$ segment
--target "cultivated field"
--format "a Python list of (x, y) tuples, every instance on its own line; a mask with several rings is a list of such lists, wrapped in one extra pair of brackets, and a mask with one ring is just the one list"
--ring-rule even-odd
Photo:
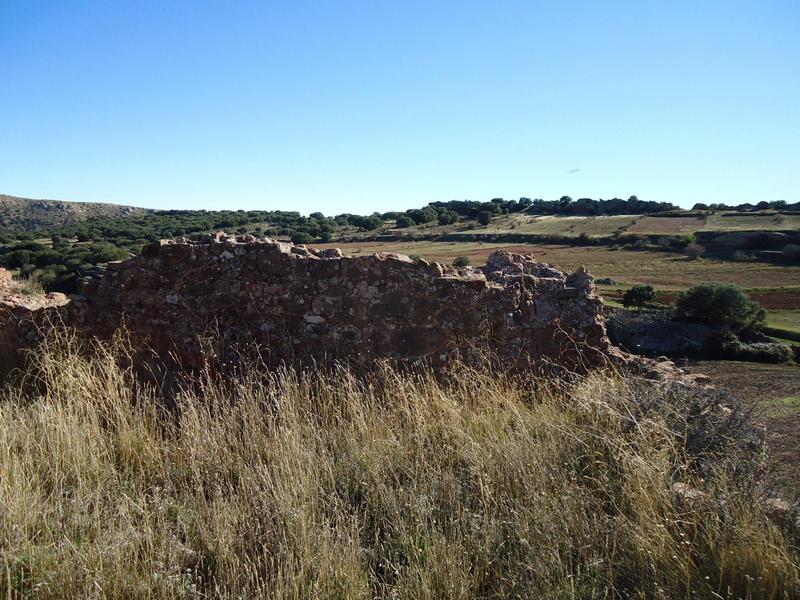
[(688, 234), (705, 228), (706, 220), (704, 217), (695, 217), (691, 216), (681, 217), (663, 217), (643, 216), (638, 218), (634, 224), (627, 228), (626, 233), (659, 234)]
[(721, 211), (708, 216), (707, 221), (703, 229), (715, 231), (758, 230), (772, 230), (779, 231), (800, 229), (800, 214), (784, 214), (767, 212), (761, 213), (747, 214), (725, 211)]

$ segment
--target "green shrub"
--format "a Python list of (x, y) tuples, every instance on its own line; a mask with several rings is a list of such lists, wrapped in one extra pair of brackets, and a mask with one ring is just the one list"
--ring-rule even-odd
[(730, 284), (702, 284), (691, 288), (679, 295), (675, 303), (674, 316), (677, 320), (706, 323), (726, 327), (736, 332), (748, 329), (761, 329), (765, 324), (766, 312), (758, 303), (751, 301), (747, 295), (737, 286)]
[(649, 285), (636, 285), (626, 291), (623, 297), (623, 304), (626, 308), (635, 307), (639, 309), (651, 302), (655, 299), (656, 293), (653, 287)]
[(441, 211), (438, 216), (438, 221), (439, 225), (447, 225), (452, 224), (458, 221), (458, 214), (452, 211)]
[(480, 211), (478, 214), (478, 222), (482, 225), (489, 225), (492, 219), (493, 213), (489, 211)]
[(291, 241), (295, 244), (307, 244), (312, 242), (313, 240), (312, 236), (307, 233), (303, 231), (294, 232), (291, 236)]
[(460, 256), (455, 259), (454, 260), (452, 264), (456, 267), (465, 267), (470, 265), (470, 260), (468, 257), (464, 256)]

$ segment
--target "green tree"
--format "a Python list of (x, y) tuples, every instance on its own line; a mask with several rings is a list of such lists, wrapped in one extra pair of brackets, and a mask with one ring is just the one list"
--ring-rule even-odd
[(423, 209), (415, 209), (407, 212), (408, 216), (417, 224), (422, 224), (434, 221), (438, 218), (437, 212), (433, 208), (427, 207)]
[(439, 225), (447, 225), (452, 224), (458, 221), (458, 214), (452, 211), (446, 210), (439, 213), (438, 217), (438, 221)]
[(491, 222), (492, 218), (492, 212), (488, 211), (480, 211), (478, 214), (478, 222), (482, 225), (487, 225)]
[(737, 286), (730, 284), (702, 284), (691, 288), (682, 294), (676, 299), (674, 310), (674, 318), (684, 321), (702, 322), (714, 325), (727, 327), (736, 332), (748, 329), (760, 329), (765, 325), (766, 311), (757, 303), (753, 301)]
[(649, 285), (636, 285), (626, 291), (623, 297), (623, 305), (627, 308), (633, 307), (640, 309), (648, 303), (654, 301), (656, 294), (654, 288)]
[(468, 257), (464, 256), (460, 256), (455, 259), (454, 260), (452, 264), (456, 267), (465, 267), (469, 265), (470, 264), (470, 260)]
[(291, 236), (291, 241), (295, 244), (307, 244), (313, 242), (313, 237), (306, 232), (302, 231), (296, 231)]

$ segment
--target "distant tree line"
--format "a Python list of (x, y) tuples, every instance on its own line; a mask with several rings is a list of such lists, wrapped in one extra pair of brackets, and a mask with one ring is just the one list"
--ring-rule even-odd
[[(295, 211), (252, 211), (161, 210), (135, 215), (93, 218), (65, 225), (29, 230), (0, 220), (0, 266), (17, 270), (24, 275), (36, 273), (47, 290), (75, 292), (80, 277), (97, 265), (138, 253), (143, 245), (155, 240), (180, 236), (197, 237), (203, 233), (218, 230), (291, 240), (296, 243), (324, 243), (349, 233), (378, 231), (394, 228), (400, 229), (428, 225), (449, 225), (465, 222), (487, 226), (497, 216), (510, 214), (595, 216), (629, 214), (658, 214), (681, 210), (671, 203), (640, 200), (636, 195), (627, 199), (613, 198), (608, 200), (563, 196), (557, 200), (522, 198), (511, 200), (496, 198), (489, 201), (456, 200), (431, 203), (421, 208), (363, 215), (345, 213), (330, 217), (318, 212), (305, 216)], [(800, 210), (800, 202), (790, 205), (782, 200), (735, 207), (719, 204), (696, 204), (694, 210)], [(623, 243), (645, 245), (645, 241), (628, 235)], [(679, 238), (676, 242), (683, 248), (687, 241)]]
[(730, 205), (723, 203), (696, 203), (692, 208), (693, 211), (717, 211), (730, 210), (752, 212), (768, 210), (787, 211), (800, 211), (800, 202), (796, 202), (791, 204), (784, 200), (776, 200), (774, 201), (762, 201), (755, 204), (749, 203), (745, 203), (737, 205)]
[(648, 214), (660, 212), (681, 210), (671, 203), (639, 200), (635, 195), (626, 200), (615, 198), (609, 200), (585, 198), (574, 200), (568, 196), (563, 196), (557, 200), (548, 201), (540, 199), (521, 198), (517, 200), (506, 200), (502, 198), (495, 198), (487, 202), (464, 200), (454, 200), (447, 202), (434, 202), (421, 209), (411, 209), (404, 212), (391, 212), (378, 215), (384, 221), (394, 220), (396, 228), (405, 228), (428, 223), (436, 223), (446, 225), (462, 220), (475, 220), (484, 225), (489, 224), (494, 216), (505, 214), (522, 213), (538, 215), (591, 216), (630, 214)]

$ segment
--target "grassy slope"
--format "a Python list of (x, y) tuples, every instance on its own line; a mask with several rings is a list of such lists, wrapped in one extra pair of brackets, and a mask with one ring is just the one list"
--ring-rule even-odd
[(769, 311), (768, 324), (771, 327), (789, 331), (795, 333), (800, 334), (800, 310), (775, 310)]
[[(469, 598), (526, 597), (577, 598), (628, 597), (789, 597), (800, 590), (796, 555), (781, 532), (766, 519), (746, 482), (735, 483), (710, 471), (702, 478), (691, 474), (685, 453), (672, 431), (682, 427), (658, 412), (631, 421), (641, 405), (623, 380), (596, 374), (572, 389), (552, 384), (535, 388), (511, 379), (473, 371), (455, 371), (443, 384), (430, 376), (386, 370), (362, 381), (343, 371), (333, 375), (250, 374), (238, 382), (209, 380), (180, 395), (170, 418), (154, 409), (163, 402), (155, 392), (140, 388), (135, 406), (130, 378), (106, 350), (88, 360), (65, 348), (41, 352), (37, 372), (45, 392), (29, 396), (7, 385), (0, 406), (0, 552), (3, 594), (79, 597)], [(684, 501), (673, 490), (676, 482), (705, 490)], [(670, 404), (648, 395), (662, 409)]]

